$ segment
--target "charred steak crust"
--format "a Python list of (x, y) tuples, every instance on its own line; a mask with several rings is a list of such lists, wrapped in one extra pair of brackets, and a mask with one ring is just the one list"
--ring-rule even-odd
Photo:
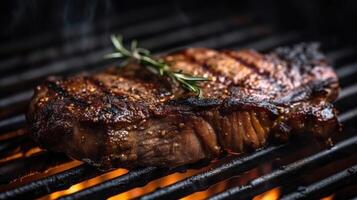
[(208, 77), (213, 81), (201, 83), (204, 96), (200, 98), (182, 89), (168, 79), (156, 76), (134, 63), (124, 68), (111, 68), (103, 72), (89, 76), (79, 75), (63, 79), (51, 77), (44, 83), (36, 88), (27, 117), (31, 136), (44, 148), (66, 153), (70, 156), (104, 169), (117, 167), (156, 166), (168, 166), (172, 167), (205, 159), (214, 159), (224, 151), (238, 153), (261, 147), (271, 138), (286, 140), (293, 134), (310, 134), (327, 142), (340, 128), (335, 111), (330, 102), (337, 97), (339, 88), (337, 76), (318, 49), (317, 44), (302, 44), (289, 48), (279, 48), (269, 53), (262, 54), (252, 50), (230, 51), (231, 50), (218, 51), (200, 48), (190, 48), (161, 57), (174, 69), (190, 74)]

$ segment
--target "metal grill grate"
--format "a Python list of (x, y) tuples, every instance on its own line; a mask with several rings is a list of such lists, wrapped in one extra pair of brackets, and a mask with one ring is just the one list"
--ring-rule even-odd
[[(0, 181), (2, 185), (0, 199), (24, 199), (37, 198), (61, 190), (104, 173), (84, 164), (47, 176), (36, 178), (28, 182), (13, 185), (9, 183), (19, 178), (39, 174), (58, 165), (72, 161), (65, 156), (40, 150), (29, 155), (27, 154), (36, 147), (26, 135), (24, 128), (25, 120), (24, 113), (34, 86), (45, 77), (51, 74), (70, 75), (84, 70), (93, 72), (104, 68), (112, 64), (107, 60), (103, 60), (102, 56), (111, 50), (108, 38), (109, 33), (120, 33), (129, 39), (138, 38), (142, 45), (158, 54), (172, 50), (189, 46), (201, 46), (215, 48), (234, 48), (249, 47), (265, 51), (280, 45), (290, 44), (310, 40), (309, 34), (301, 31), (283, 32), (266, 23), (256, 22), (253, 16), (229, 14), (214, 9), (214, 7), (194, 8), (184, 13), (177, 13), (168, 4), (122, 14), (111, 20), (109, 25), (105, 20), (99, 21), (95, 27), (87, 27), (85, 37), (83, 37), (83, 26), (67, 30), (57, 35), (47, 34), (1, 45), (0, 76), (0, 155)], [(318, 151), (299, 160), (295, 160), (251, 181), (245, 185), (232, 188), (210, 197), (210, 199), (244, 199), (253, 197), (275, 187), (287, 185), (304, 174), (308, 175), (322, 166), (345, 159), (352, 155), (357, 148), (357, 136), (353, 133), (346, 133), (346, 138), (330, 149)], [(138, 199), (177, 199), (205, 189), (217, 183), (239, 175), (275, 158), (286, 156), (292, 152), (299, 151), (301, 143), (273, 146), (223, 162), (213, 168), (142, 196)], [(327, 37), (320, 40), (327, 55), (336, 65), (337, 72), (341, 79), (342, 93), (336, 104), (341, 113), (340, 118), (350, 132), (354, 129), (357, 118), (357, 105), (355, 101), (357, 93), (357, 82), (354, 78), (357, 74), (357, 53), (354, 47), (327, 43)], [(122, 176), (116, 177), (69, 195), (61, 197), (61, 199), (102, 199), (142, 186), (154, 180), (196, 166), (184, 166), (173, 169), (166, 169), (151, 167), (132, 170)], [(349, 168), (333, 173), (303, 188), (293, 188), (283, 193), (285, 199), (296, 199), (318, 197), (338, 192), (342, 188), (356, 184), (356, 163), (351, 162)], [(175, 13), (166, 18), (159, 17), (164, 13)], [(149, 12), (154, 8), (158, 12)]]

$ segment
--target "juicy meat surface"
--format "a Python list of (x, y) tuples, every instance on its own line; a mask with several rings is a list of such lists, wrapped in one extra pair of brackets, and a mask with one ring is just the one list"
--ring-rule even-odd
[(139, 166), (167, 166), (171, 167), (196, 162), (203, 159), (214, 159), (224, 152), (239, 153), (259, 148), (267, 144), (270, 139), (286, 140), (293, 135), (312, 135), (327, 142), (340, 128), (335, 111), (331, 103), (337, 96), (339, 88), (337, 76), (333, 70), (327, 63), (315, 44), (302, 44), (289, 48), (279, 48), (264, 54), (251, 50), (232, 51), (228, 50), (219, 51), (200, 48), (190, 48), (161, 57), (174, 69), (192, 75), (209, 77), (212, 81), (200, 82), (204, 96), (201, 98), (183, 89), (169, 79), (155, 75), (134, 63), (122, 68), (110, 68), (105, 71), (91, 75), (81, 75), (65, 78), (50, 77), (41, 85), (36, 88), (27, 117), (31, 136), (44, 148), (65, 153), (74, 158), (103, 169), (118, 167), (129, 168)]

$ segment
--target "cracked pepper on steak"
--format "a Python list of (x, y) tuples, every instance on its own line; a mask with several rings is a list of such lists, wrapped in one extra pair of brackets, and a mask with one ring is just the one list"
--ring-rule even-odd
[(200, 82), (204, 97), (199, 98), (194, 94), (185, 90), (168, 78), (155, 75), (133, 62), (122, 68), (111, 68), (93, 75), (78, 75), (66, 78), (49, 77), (44, 83), (36, 88), (27, 117), (31, 137), (43, 148), (65, 153), (71, 157), (88, 163), (102, 169), (121, 167), (130, 168), (138, 166), (160, 166), (173, 167), (206, 159), (211, 160), (216, 158), (224, 152), (240, 153), (262, 147), (271, 139), (285, 141), (293, 135), (310, 135), (327, 142), (340, 129), (335, 110), (331, 103), (338, 96), (339, 86), (337, 76), (318, 49), (317, 44), (301, 44), (290, 48), (282, 47), (265, 54), (259, 53), (253, 50), (243, 50), (237, 51), (225, 50), (219, 51), (201, 48), (190, 48), (160, 57), (174, 70), (197, 76), (209, 77), (212, 81)]

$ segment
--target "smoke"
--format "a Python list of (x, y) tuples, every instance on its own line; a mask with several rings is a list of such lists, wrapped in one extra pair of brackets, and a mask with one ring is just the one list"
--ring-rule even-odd
[(65, 28), (80, 24), (80, 25), (87, 24), (91, 23), (93, 20), (96, 12), (98, 1), (96, 0), (87, 0), (85, 3), (81, 1), (64, 0), (64, 5), (63, 22)]
[(62, 37), (66, 40), (63, 41), (70, 41), (66, 39), (69, 39), (75, 35), (78, 40), (85, 45), (86, 39), (100, 26), (101, 32), (107, 32), (109, 25), (110, 20), (101, 20), (107, 16), (112, 14), (111, 1), (109, 0), (91, 0), (81, 1), (65, 0), (63, 4), (62, 23), (62, 27), (63, 33)]
[[(113, 14), (112, 1), (110, 0), (62, 0), (58, 1), (34, 0), (29, 0), (25, 1), (19, 0), (14, 0), (10, 1), (5, 1), (0, 8), (1, 15), (0, 20), (2, 28), (0, 32), (1, 36), (11, 36), (16, 37), (22, 35), (26, 37), (32, 34), (51, 32), (66, 37), (65, 30), (76, 29), (81, 29), (82, 35), (85, 35), (95, 24), (96, 20), (100, 19)], [(106, 21), (102, 27), (105, 27)]]

